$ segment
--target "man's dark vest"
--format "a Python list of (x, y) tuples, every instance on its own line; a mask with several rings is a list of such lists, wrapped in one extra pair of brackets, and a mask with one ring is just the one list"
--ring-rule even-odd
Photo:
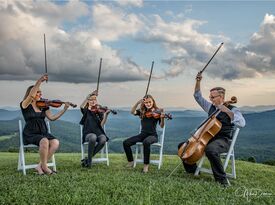
[[(221, 129), (217, 134), (215, 137), (216, 139), (219, 138), (225, 138), (232, 139), (232, 135), (234, 128), (234, 124), (231, 123), (231, 120), (229, 116), (224, 112), (220, 112), (216, 118), (222, 123), (222, 125)], [(212, 105), (209, 110), (208, 115), (209, 117), (215, 110), (216, 112), (216, 107), (212, 104)], [(235, 107), (230, 105), (228, 107), (230, 110)]]

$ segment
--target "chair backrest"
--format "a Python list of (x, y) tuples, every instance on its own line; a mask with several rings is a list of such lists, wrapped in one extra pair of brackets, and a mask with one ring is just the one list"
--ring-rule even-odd
[(230, 147), (228, 151), (228, 153), (232, 153), (233, 148), (234, 150), (235, 143), (239, 133), (240, 129), (239, 127), (236, 127), (233, 133), (233, 136), (231, 142)]
[(49, 120), (46, 120), (46, 124), (48, 131), (48, 133), (51, 133), (51, 129), (50, 125)]

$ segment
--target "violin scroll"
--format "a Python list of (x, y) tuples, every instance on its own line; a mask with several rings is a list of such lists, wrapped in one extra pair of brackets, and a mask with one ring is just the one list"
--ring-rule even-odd
[(231, 104), (233, 104), (237, 103), (237, 97), (236, 96), (232, 96), (231, 99), (232, 100), (226, 101), (225, 100), (224, 105), (227, 106)]

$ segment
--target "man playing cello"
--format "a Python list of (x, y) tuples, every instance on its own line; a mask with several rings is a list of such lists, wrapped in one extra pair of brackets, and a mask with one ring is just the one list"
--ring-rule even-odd
[[(245, 126), (245, 120), (242, 115), (240, 111), (235, 107), (231, 105), (225, 106), (224, 104), (225, 93), (225, 89), (221, 87), (211, 88), (209, 98), (211, 102), (210, 102), (203, 98), (200, 89), (200, 82), (202, 78), (201, 72), (199, 72), (196, 77), (196, 82), (194, 94), (194, 98), (204, 111), (208, 113), (209, 116), (218, 109), (221, 111), (216, 117), (221, 123), (221, 128), (219, 132), (209, 141), (205, 148), (205, 154), (210, 162), (213, 173), (215, 180), (224, 186), (231, 186), (228, 180), (220, 158), (220, 153), (228, 152), (230, 145), (230, 139), (232, 139), (232, 135), (234, 128), (234, 126), (243, 127)], [(196, 163), (194, 164), (188, 164), (183, 161), (184, 169), (189, 173), (194, 173), (197, 167)], [(181, 142), (178, 147), (179, 149), (185, 142)]]

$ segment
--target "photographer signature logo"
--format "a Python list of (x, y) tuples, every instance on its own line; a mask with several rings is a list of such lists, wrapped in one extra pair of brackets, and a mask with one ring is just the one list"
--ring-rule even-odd
[(274, 196), (273, 194), (269, 192), (265, 192), (258, 188), (247, 188), (244, 186), (240, 187), (235, 190), (235, 196), (239, 197), (243, 197), (244, 198), (249, 202), (250, 202), (252, 198), (270, 197)]

